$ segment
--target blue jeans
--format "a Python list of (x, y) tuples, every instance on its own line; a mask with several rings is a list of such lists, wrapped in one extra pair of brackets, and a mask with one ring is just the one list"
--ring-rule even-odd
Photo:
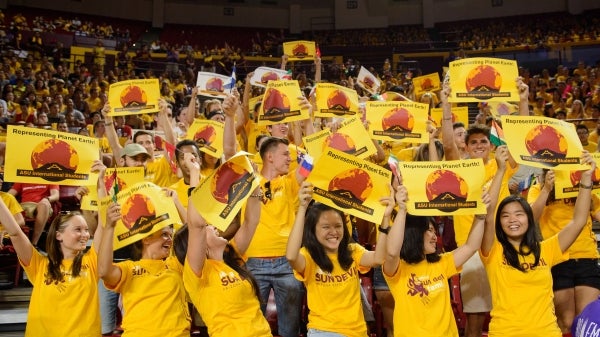
[(102, 280), (100, 279), (98, 287), (100, 307), (101, 323), (101, 328), (102, 334), (112, 333), (115, 330), (117, 322), (117, 315), (119, 294), (115, 292), (108, 290), (104, 285)]
[(325, 331), (314, 329), (310, 328), (312, 329), (308, 329), (307, 336), (308, 337), (345, 337), (344, 335), (337, 333), (326, 331)]
[(265, 315), (270, 290), (273, 289), (277, 311), (278, 334), (283, 337), (297, 337), (299, 333), (300, 322), (301, 318), (301, 309), (304, 292), (304, 288), (301, 282), (295, 279), (292, 269), (285, 257), (279, 257), (277, 258), (249, 258), (246, 264), (247, 269), (252, 273), (258, 284), (261, 297), (261, 310)]

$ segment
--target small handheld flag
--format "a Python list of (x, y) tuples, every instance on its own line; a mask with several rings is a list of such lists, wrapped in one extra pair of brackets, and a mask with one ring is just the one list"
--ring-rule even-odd
[(235, 63), (234, 63), (229, 83), (226, 83), (223, 87), (226, 89), (230, 89), (230, 93), (232, 91), (235, 86), (237, 80), (236, 77), (236, 67)]
[(490, 142), (496, 146), (506, 145), (505, 139), (504, 138), (504, 134), (502, 128), (497, 124), (495, 120), (492, 120), (492, 125), (490, 135)]
[(314, 160), (310, 155), (306, 154), (303, 157), (302, 161), (299, 168), (299, 173), (302, 177), (307, 178), (312, 170), (314, 165)]
[(170, 143), (165, 141), (164, 144), (164, 149), (170, 166), (173, 173), (175, 174), (177, 173), (176, 154), (175, 155), (176, 147), (172, 144)]
[(117, 170), (115, 169), (113, 172), (112, 177), (113, 187), (112, 185), (113, 191), (112, 201), (115, 203), (117, 203), (117, 195), (119, 192), (119, 187), (117, 174)]
[(286, 74), (283, 77), (282, 75), (282, 80), (291, 80), (293, 76), (292, 77), (292, 73), (291, 69), (289, 70), (288, 70)]
[(388, 158), (388, 164), (393, 174), (396, 178), (399, 184), (401, 184), (400, 175), (398, 168), (398, 163), (399, 161), (397, 157), (396, 157), (392, 154), (390, 154)]

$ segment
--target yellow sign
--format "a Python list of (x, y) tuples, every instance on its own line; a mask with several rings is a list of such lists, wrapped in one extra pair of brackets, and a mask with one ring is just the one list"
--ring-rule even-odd
[(482, 200), (482, 187), (484, 183), (485, 169), (482, 159), (471, 159), (471, 160), (424, 162), (398, 162), (403, 178), (403, 183), (408, 190), (409, 200), (407, 204), (407, 209), (410, 214), (431, 216), (438, 215), (486, 214), (486, 207)]
[(138, 79), (123, 81), (111, 84), (109, 88), (108, 99), (112, 110), (107, 114), (110, 116), (118, 116), (136, 114), (155, 113), (159, 111), (158, 104), (160, 93), (158, 79)]
[(333, 133), (327, 128), (319, 132), (315, 133), (303, 138), (304, 143), (308, 153), (316, 160), (320, 157), (323, 152), (330, 148), (364, 159), (376, 153), (376, 149), (366, 130), (358, 117), (357, 116), (343, 120), (337, 132)]
[[(121, 218), (117, 223), (115, 227), (115, 236), (113, 240), (113, 249), (116, 250), (140, 240), (158, 230), (173, 224), (176, 228), (180, 227), (182, 223), (174, 203), (171, 198), (167, 198), (160, 187), (150, 182), (141, 182), (132, 185), (117, 194), (117, 201), (121, 206)], [(107, 207), (113, 202), (113, 198), (107, 197), (100, 200), (99, 215), (105, 220)]]
[(251, 85), (259, 86), (265, 88), (269, 81), (274, 80), (282, 80), (291, 79), (291, 73), (289, 73), (285, 70), (267, 67), (259, 67), (254, 70), (253, 75), (250, 80)]
[(315, 60), (316, 52), (316, 46), (314, 41), (292, 41), (288, 42), (283, 42), (283, 54), (287, 55), (289, 61)]
[(491, 114), (495, 117), (500, 118), (501, 116), (506, 115), (518, 114), (518, 106), (515, 105), (507, 102), (489, 102), (488, 104), (490, 111)]
[(402, 101), (392, 101), (388, 102), (374, 101), (368, 101), (366, 108), (366, 115), (369, 122), (369, 133), (371, 138), (386, 141), (397, 141), (411, 143), (427, 143), (429, 139), (426, 127), (428, 116), (428, 105), (423, 103)]
[(8, 126), (4, 172), (6, 181), (40, 184), (56, 184), (74, 186), (89, 185), (97, 183), (98, 174), (90, 172), (93, 161), (99, 159), (99, 148), (98, 139), (74, 134), (42, 129), (13, 126)]
[(269, 81), (263, 99), (258, 116), (258, 125), (270, 125), (302, 120), (310, 118), (307, 110), (301, 110), (298, 98), (303, 96), (297, 80), (285, 80), (283, 81)]
[(358, 114), (359, 104), (358, 93), (352, 89), (338, 85), (329, 83), (318, 83), (315, 90), (316, 100), (316, 106), (315, 117), (327, 117), (350, 116)]
[(328, 149), (316, 162), (307, 180), (313, 184), (314, 188), (313, 198), (317, 201), (323, 203), (347, 213), (376, 224), (381, 222), (386, 207), (380, 204), (379, 198), (389, 195), (389, 186), (391, 179), (391, 172), (380, 166), (333, 149)]
[(208, 72), (198, 72), (197, 79), (198, 95), (210, 98), (215, 98), (224, 99), (227, 95), (230, 90), (224, 88), (231, 82), (231, 77), (219, 74)]
[[(120, 167), (118, 168), (107, 168), (104, 177), (105, 186), (108, 196), (113, 197), (115, 193), (115, 184), (117, 193), (136, 183), (144, 181), (144, 167)], [(98, 210), (98, 201), (97, 186), (93, 185), (88, 187), (89, 193), (82, 197), (80, 204), (80, 210)]]
[[(577, 197), (579, 190), (579, 184), (581, 177), (583, 171), (579, 170), (578, 171), (574, 170), (572, 171), (562, 170), (560, 171), (555, 171), (555, 186), (554, 184), (555, 195), (556, 199)], [(597, 166), (592, 177), (593, 190), (597, 193), (600, 191), (600, 167)], [(597, 164), (600, 164), (600, 153), (591, 153), (592, 156)]]
[(512, 116), (504, 115), (502, 119), (502, 126), (505, 140), (513, 158), (520, 164), (543, 168), (550, 168), (556, 170), (585, 170), (589, 166), (580, 164), (580, 159), (583, 149), (573, 124), (558, 119), (534, 116)]
[[(452, 121), (451, 119), (452, 124), (458, 122), (462, 122), (467, 128), (469, 124), (468, 113), (468, 106), (454, 107), (454, 105), (451, 109), (452, 117)], [(432, 108), (430, 111), (430, 119), (434, 122), (436, 127), (441, 127), (442, 123), (443, 112), (442, 108)]]
[(439, 75), (438, 73), (432, 73), (427, 75), (416, 77), (412, 79), (415, 97), (419, 98), (423, 93), (436, 91), (441, 89), (441, 85)]
[(192, 192), (189, 199), (197, 210), (206, 220), (210, 224), (223, 231), (227, 229), (240, 209), (252, 192), (260, 183), (254, 172), (252, 165), (245, 152), (240, 152), (219, 167), (208, 177), (201, 182)]
[(187, 131), (186, 139), (194, 140), (201, 151), (206, 153), (214, 157), (219, 158), (223, 155), (224, 123), (216, 121), (195, 119), (194, 121)]
[(471, 102), (494, 101), (508, 101), (519, 102), (519, 96), (516, 81), (518, 74), (517, 62), (513, 60), (494, 58), (467, 58), (450, 62), (450, 69), (449, 74), (450, 78), (451, 94), (449, 98), (449, 102)]

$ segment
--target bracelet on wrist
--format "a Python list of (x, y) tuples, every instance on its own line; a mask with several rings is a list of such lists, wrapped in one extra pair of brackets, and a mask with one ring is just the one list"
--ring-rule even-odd
[(391, 229), (391, 227), (385, 227), (385, 228), (380, 225), (378, 227), (378, 231), (383, 234), (389, 234), (389, 232)]
[(593, 183), (590, 183), (590, 185), (584, 185), (584, 184), (580, 182), (579, 187), (580, 188), (587, 189), (591, 190), (593, 187)]
[(251, 194), (250, 197), (257, 198), (261, 198), (262, 200), (263, 194), (264, 193), (260, 193), (256, 194)]

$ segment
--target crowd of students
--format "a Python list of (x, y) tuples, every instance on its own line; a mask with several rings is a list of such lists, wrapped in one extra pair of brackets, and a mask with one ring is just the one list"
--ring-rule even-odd
[[(369, 251), (355, 242), (353, 217), (312, 200), (312, 187), (297, 170), (304, 152), (302, 138), (326, 126), (335, 131), (340, 120), (312, 118), (313, 96), (296, 98), (311, 114), (310, 120), (260, 127), (256, 122), (256, 106), (250, 106), (250, 98), (260, 95), (264, 89), (250, 85), (251, 72), (224, 100), (197, 100), (197, 90), (178, 73), (160, 73), (161, 95), (158, 114), (110, 117), (106, 94), (110, 83), (127, 79), (153, 77), (154, 73), (118, 69), (106, 75), (100, 68), (90, 71), (83, 65), (53, 64), (49, 58), (4, 56), (1, 77), (0, 117), (4, 123), (92, 135), (100, 140), (102, 155), (92, 168), (102, 176), (106, 166), (145, 167), (145, 180), (164, 188), (165, 197), (172, 199), (185, 226), (174, 233), (172, 226), (164, 227), (122, 251), (113, 252), (112, 238), (121, 205), (111, 204), (103, 218), (91, 212), (58, 214), (49, 226), (45, 247), (34, 247), (40, 237), (29, 238), (23, 233), (18, 202), (2, 194), (0, 220), (33, 285), (26, 336), (69, 334), (87, 336), (110, 335), (117, 327), (115, 300), (121, 296), (124, 334), (130, 336), (189, 336), (192, 317), (188, 309), (188, 299), (199, 312), (211, 336), (267, 336), (272, 334), (264, 315), (271, 290), (274, 294), (280, 337), (296, 337), (302, 330), (302, 305), (306, 296), (309, 336), (365, 336), (368, 331), (358, 274), (375, 267), (379, 279), (378, 297), (388, 290), (394, 301), (381, 300), (388, 336), (459, 336), (452, 310), (447, 279), (460, 272), (463, 304), (467, 319), (464, 336), (481, 336), (487, 313), (491, 311), (490, 336), (561, 336), (583, 326), (573, 321), (600, 295), (600, 269), (592, 219), (600, 219), (599, 200), (591, 191), (595, 164), (589, 153), (598, 151), (597, 138), (600, 133), (600, 66), (581, 63), (575, 70), (563, 66), (534, 75), (521, 68), (516, 84), (519, 92), (518, 114), (560, 118), (559, 111), (576, 125), (585, 149), (582, 161), (591, 167), (583, 172), (577, 199), (556, 199), (553, 190), (553, 170), (541, 172), (517, 165), (504, 145), (493, 149), (486, 124), (494, 118), (486, 104), (479, 104), (480, 113), (472, 125), (452, 124), (449, 83), (445, 82), (442, 90), (415, 97), (407, 74), (393, 74), (383, 79), (382, 93), (402, 87), (405, 97), (443, 108), (442, 126), (429, 128), (430, 143), (415, 146), (400, 142), (373, 142), (378, 152), (368, 160), (383, 165), (391, 153), (404, 160), (457, 160), (480, 157), (484, 162), (487, 214), (454, 217), (445, 222), (448, 232), (453, 224), (457, 248), (442, 251), (437, 243), (440, 228), (430, 218), (407, 215), (406, 202), (410, 195), (399, 177), (390, 181), (389, 194), (381, 200), (386, 210), (381, 224), (360, 224), (374, 234), (375, 250)], [(223, 233), (210, 225), (189, 200), (188, 191), (239, 150), (254, 153), (260, 182), (235, 221)], [(184, 138), (196, 117), (224, 123), (224, 156), (218, 159), (200, 151), (196, 141)], [(310, 66), (315, 75), (294, 74), (306, 94), (315, 83), (325, 80), (355, 88), (364, 100), (375, 99), (356, 86), (351, 72), (340, 72), (336, 77), (324, 78), (319, 57)], [(169, 143), (176, 144), (178, 174), (174, 174), (153, 131), (159, 131)], [(528, 191), (518, 187), (534, 171), (539, 182)], [(98, 196), (105, 196), (104, 184), (98, 184)], [(287, 70), (287, 58), (283, 56), (280, 67)], [(85, 245), (92, 236), (94, 245), (88, 250)], [(80, 197), (88, 192), (83, 187), (75, 194)]]

